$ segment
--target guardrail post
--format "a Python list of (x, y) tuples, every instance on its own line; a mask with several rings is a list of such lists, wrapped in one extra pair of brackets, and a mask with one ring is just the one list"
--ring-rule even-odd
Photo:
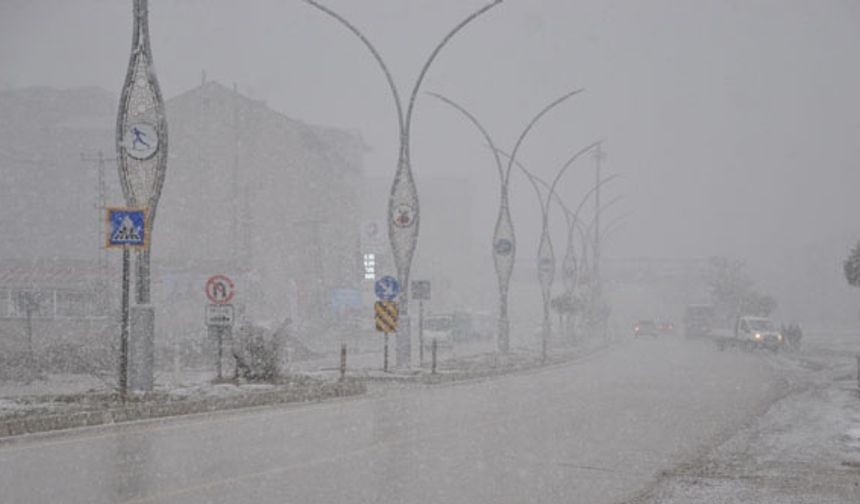
[(858, 392), (860, 392), (860, 354), (856, 354), (857, 366), (857, 376), (858, 388)]
[(436, 374), (437, 362), (437, 340), (434, 338), (432, 341), (432, 361), (431, 372), (432, 374)]

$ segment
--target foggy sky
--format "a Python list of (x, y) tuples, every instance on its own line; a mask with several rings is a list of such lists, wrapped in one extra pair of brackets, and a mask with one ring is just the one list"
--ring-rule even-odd
[[(832, 244), (830, 262), (848, 252), (842, 248), (860, 238), (857, 160), (860, 156), (860, 70), (856, 51), (860, 45), (860, 3), (852, 1), (629, 1), (507, 0), (465, 28), (441, 53), (421, 89), (439, 92), (463, 104), (481, 119), (502, 148), (509, 149), (527, 120), (549, 101), (574, 88), (587, 89), (546, 117), (525, 143), (519, 158), (536, 173), (548, 179), (571, 154), (594, 140), (605, 139), (605, 172), (622, 174), (603, 197), (626, 196), (605, 218), (633, 212), (610, 242), (610, 255), (684, 257), (725, 254), (766, 266), (774, 256)], [(239, 2), (191, 0), (150, 0), (150, 25), (155, 66), (166, 98), (198, 85), (204, 68), (209, 79), (238, 84), (239, 90), (294, 118), (359, 131), (372, 150), (364, 161), (369, 176), (393, 175), (398, 151), (395, 109), (381, 72), (365, 48), (342, 26), (300, 1), (254, 0)], [(99, 86), (118, 94), (126, 71), (131, 35), (131, 2), (100, 0), (3, 0), (0, 4), (0, 88)], [(328, 0), (323, 2), (354, 22), (381, 50), (406, 100), (423, 61), (437, 41), (460, 20), (484, 4), (478, 0)], [(488, 243), (498, 206), (498, 178), (489, 153), (477, 131), (449, 107), (420, 94), (413, 124), (413, 163), (420, 190), (422, 176), (457, 176), (480, 188), (474, 203), (480, 243)], [(512, 174), (512, 210), (523, 254), (532, 254), (538, 231), (537, 203), (523, 176)], [(561, 183), (563, 197), (573, 206), (594, 181), (593, 160), (576, 165)], [(560, 241), (561, 216), (552, 222)]]

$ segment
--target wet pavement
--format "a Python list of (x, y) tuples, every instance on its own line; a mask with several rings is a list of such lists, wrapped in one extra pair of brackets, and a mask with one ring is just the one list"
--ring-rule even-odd
[(133, 502), (194, 503), (372, 502), (383, 503), (432, 502), (460, 503), (585, 502), (616, 502), (629, 498), (658, 475), (731, 434), (777, 396), (781, 388), (779, 356), (716, 351), (710, 344), (677, 340), (636, 340), (576, 362), (499, 378), (442, 386), (387, 386), (363, 398), (326, 403), (203, 415), (18, 438), (0, 443), (0, 495), (9, 503), (54, 502), (72, 503)]

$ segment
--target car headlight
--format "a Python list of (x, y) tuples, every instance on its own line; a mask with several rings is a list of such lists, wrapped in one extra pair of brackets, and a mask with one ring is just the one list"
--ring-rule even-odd
[(762, 335), (759, 333), (755, 333), (754, 337), (756, 340), (760, 340), (762, 339)]

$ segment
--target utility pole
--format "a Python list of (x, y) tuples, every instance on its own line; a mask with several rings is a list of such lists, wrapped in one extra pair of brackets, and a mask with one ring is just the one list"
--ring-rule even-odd
[(81, 160), (84, 162), (97, 162), (97, 203), (98, 221), (97, 240), (99, 253), (97, 262), (98, 272), (98, 284), (97, 288), (98, 304), (98, 315), (102, 315), (106, 313), (107, 309), (107, 295), (105, 291), (105, 287), (107, 283), (107, 252), (105, 244), (107, 196), (107, 191), (105, 179), (105, 162), (116, 162), (116, 157), (106, 158), (100, 149), (95, 157), (90, 157), (81, 152)]
[(232, 267), (238, 270), (243, 270), (240, 266), (242, 257), (242, 251), (240, 251), (239, 228), (239, 199), (244, 196), (244, 191), (240, 191), (239, 182), (239, 148), (240, 144), (239, 133), (238, 88), (236, 83), (233, 83), (233, 94), (231, 98), (232, 104), (233, 150), (233, 154), (231, 176), (232, 196), (231, 201), (231, 235)]

